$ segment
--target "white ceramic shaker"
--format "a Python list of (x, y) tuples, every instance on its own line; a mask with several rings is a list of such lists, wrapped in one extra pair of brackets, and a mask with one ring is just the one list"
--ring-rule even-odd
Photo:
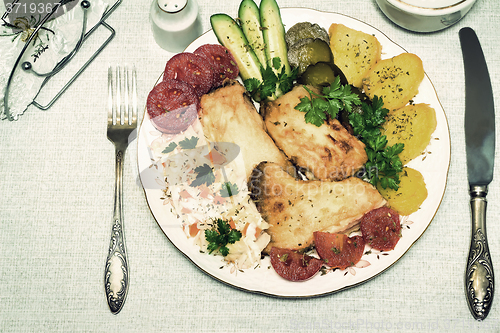
[(150, 9), (150, 17), (154, 39), (159, 46), (168, 51), (175, 53), (183, 51), (191, 42), (201, 35), (202, 31), (202, 27), (198, 15), (198, 5), (196, 0), (153, 0)]

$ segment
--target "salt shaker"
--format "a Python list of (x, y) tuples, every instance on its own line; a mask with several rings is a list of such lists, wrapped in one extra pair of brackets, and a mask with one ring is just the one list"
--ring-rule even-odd
[(150, 17), (154, 39), (159, 46), (168, 51), (176, 53), (182, 51), (202, 33), (202, 27), (198, 15), (198, 5), (196, 0), (153, 0), (151, 6), (150, 13)]

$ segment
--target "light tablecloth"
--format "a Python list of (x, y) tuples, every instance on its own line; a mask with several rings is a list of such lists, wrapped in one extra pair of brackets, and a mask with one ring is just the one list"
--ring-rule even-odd
[[(467, 332), (473, 330), (492, 332), (500, 330), (500, 302), (497, 298), (487, 319), (480, 323), (472, 319), (464, 297), (464, 270), (470, 239), (470, 219), (464, 143), (464, 78), (458, 31), (463, 26), (473, 27), (480, 38), (489, 68), (496, 105), (500, 105), (500, 3), (495, 0), (479, 0), (463, 20), (444, 31), (426, 34), (414, 33), (401, 29), (386, 18), (373, 0), (332, 1), (326, 0), (305, 3), (295, 0), (278, 0), (281, 7), (306, 7), (348, 15), (376, 27), (407, 50), (420, 56), (447, 115), (451, 137), (451, 161), (446, 192), (439, 210), (426, 232), (401, 260), (381, 275), (357, 287), (324, 297), (295, 300), (275, 298), (243, 292), (219, 282), (206, 275), (176, 250), (160, 229), (149, 211), (138, 177), (135, 144), (126, 153), (124, 192), (125, 227), (131, 279), (129, 293), (123, 310), (117, 316), (110, 314), (104, 293), (103, 272), (110, 237), (114, 175), (113, 145), (106, 138), (107, 67), (111, 64), (136, 64), (138, 75), (140, 108), (144, 107), (147, 95), (172, 55), (156, 45), (152, 36), (149, 19), (150, 0), (124, 0), (107, 21), (117, 32), (116, 37), (48, 112), (31, 107), (16, 122), (0, 121), (0, 332), (321, 332), (346, 331), (395, 332)], [(494, 267), (500, 267), (500, 162), (497, 155), (497, 169), (488, 196), (489, 205), (487, 214), (489, 242)], [(210, 14), (222, 11), (236, 17), (239, 1), (224, 0), (212, 1), (198, 0), (203, 29), (208, 31)], [(82, 50), (98, 43), (91, 40)], [(56, 89), (48, 87), (46, 92), (50, 95)], [(497, 135), (500, 124), (497, 111)]]

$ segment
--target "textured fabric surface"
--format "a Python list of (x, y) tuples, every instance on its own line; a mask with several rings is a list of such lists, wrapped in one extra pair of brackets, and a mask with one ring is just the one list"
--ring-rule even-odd
[[(473, 27), (479, 36), (488, 63), (496, 104), (500, 106), (500, 2), (493, 0), (478, 1), (465, 18), (447, 30), (425, 34), (409, 32), (398, 27), (386, 18), (373, 0), (317, 1), (306, 5), (311, 8), (348, 15), (376, 27), (407, 50), (420, 56), (447, 115), (451, 137), (451, 161), (446, 192), (438, 212), (427, 230), (402, 259), (382, 274), (360, 286), (329, 296), (300, 300), (280, 299), (242, 292), (208, 277), (188, 260), (169, 242), (151, 215), (138, 179), (135, 144), (126, 153), (124, 192), (125, 227), (131, 279), (128, 296), (123, 310), (116, 316), (111, 314), (106, 303), (103, 284), (104, 266), (111, 228), (114, 169), (113, 147), (106, 137), (107, 66), (111, 64), (136, 64), (138, 75), (140, 108), (144, 107), (147, 95), (172, 55), (155, 45), (149, 22), (149, 0), (126, 0), (106, 21), (116, 29), (116, 37), (59, 100), (46, 112), (31, 106), (17, 122), (0, 121), (0, 332), (329, 332), (334, 331), (385, 332), (500, 331), (500, 307), (496, 299), (487, 319), (482, 324), (473, 320), (466, 305), (463, 279), (470, 238), (470, 221), (468, 187), (465, 164), (464, 131), (464, 78), (458, 31), (463, 26)], [(494, 266), (499, 268), (500, 256), (500, 175), (498, 166), (488, 196), (488, 236)], [(224, 12), (236, 17), (239, 1), (230, 0), (212, 1), (198, 0), (203, 29), (208, 31), (210, 14)], [(66, 78), (56, 79), (42, 93), (39, 99), (50, 98), (70, 75), (61, 73)], [(296, 0), (280, 0), (281, 7), (300, 7), (306, 4)], [(82, 50), (82, 57), (101, 41), (90, 38)], [(497, 135), (500, 128), (500, 112), (497, 112)]]

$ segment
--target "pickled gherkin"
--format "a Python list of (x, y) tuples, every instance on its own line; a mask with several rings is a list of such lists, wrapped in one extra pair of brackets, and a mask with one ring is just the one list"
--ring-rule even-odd
[(333, 82), (335, 78), (335, 74), (333, 70), (328, 63), (320, 62), (313, 65), (308, 66), (307, 68), (300, 78), (300, 82), (303, 84), (310, 85), (317, 87), (326, 86)]
[(323, 87), (328, 86), (334, 81), (337, 76), (340, 76), (340, 82), (345, 85), (347, 81), (345, 77), (338, 67), (331, 63), (319, 62), (315, 64), (308, 66), (304, 73), (300, 76), (299, 81), (302, 84), (311, 85), (317, 87)]
[(300, 22), (291, 27), (287, 32), (285, 38), (288, 48), (290, 48), (296, 43), (301, 40), (309, 38), (313, 38), (314, 39), (318, 38), (324, 40), (329, 45), (329, 37), (327, 31), (321, 27), (317, 24), (313, 24), (309, 22)]
[(299, 41), (292, 46), (288, 51), (288, 60), (291, 67), (297, 67), (299, 76), (303, 74), (309, 65), (313, 65), (319, 62), (329, 63), (333, 63), (333, 57), (329, 44), (320, 39), (307, 38)]

